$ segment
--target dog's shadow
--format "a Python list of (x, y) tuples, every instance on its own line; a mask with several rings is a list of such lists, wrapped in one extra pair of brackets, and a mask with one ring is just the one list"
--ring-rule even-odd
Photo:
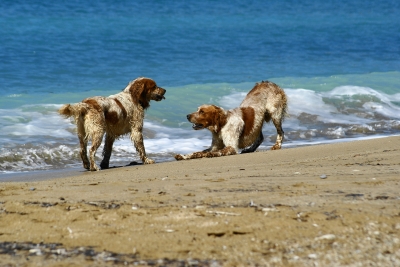
[[(128, 164), (126, 165), (120, 165), (112, 166), (106, 169), (100, 169), (103, 170), (115, 169), (119, 168), (133, 166), (140, 165), (144, 165), (144, 164), (140, 162), (133, 161)], [(89, 172), (91, 171), (87, 170), (85, 170)]]

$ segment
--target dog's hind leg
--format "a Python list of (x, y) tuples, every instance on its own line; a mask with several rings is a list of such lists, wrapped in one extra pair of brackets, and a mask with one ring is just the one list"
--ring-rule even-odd
[(113, 142), (114, 144), (115, 139), (114, 137), (106, 133), (105, 142), (103, 153), (103, 159), (100, 165), (101, 169), (108, 169), (109, 167), (109, 162), (112, 152)]
[(264, 140), (264, 138), (261, 130), (260, 133), (258, 137), (254, 143), (249, 147), (242, 150), (241, 153), (241, 154), (254, 152), (262, 143)]
[(77, 118), (76, 120), (77, 124), (77, 128), (78, 136), (80, 144), (80, 155), (83, 163), (83, 167), (88, 170), (90, 169), (90, 164), (89, 160), (87, 156), (87, 143), (88, 143), (85, 129), (84, 124), (84, 122), (82, 118)]
[[(96, 165), (95, 160), (95, 155), (97, 151), (97, 150), (101, 144), (105, 132), (104, 121), (104, 117), (92, 113), (93, 114), (87, 114), (91, 117), (88, 120), (87, 118), (85, 127), (87, 131), (91, 131), (89, 133), (90, 138), (92, 142), (92, 145), (89, 152), (90, 170), (91, 171), (97, 171), (101, 169)], [(90, 122), (90, 124), (87, 123)]]
[(282, 108), (276, 110), (271, 114), (267, 112), (266, 112), (264, 116), (264, 120), (268, 123), (272, 120), (273, 123), (277, 131), (277, 135), (276, 142), (271, 148), (271, 150), (277, 150), (281, 148), (282, 142), (284, 138), (284, 132), (282, 128), (282, 123), (284, 114), (284, 110), (282, 110)]
[(283, 139), (284, 139), (284, 132), (282, 128), (282, 118), (272, 118), (273, 123), (276, 128), (277, 132), (277, 134), (276, 143), (272, 146), (271, 150), (277, 150), (281, 148)]
[(83, 163), (83, 167), (88, 170), (90, 169), (90, 163), (87, 156), (87, 140), (83, 137), (79, 136), (80, 146), (81, 146), (80, 153), (81, 158)]
[(272, 120), (277, 131), (277, 135), (276, 142), (272, 148), (270, 149), (275, 150), (280, 149), (282, 145), (282, 142), (284, 138), (284, 132), (282, 128), (282, 123), (287, 115), (287, 98), (283, 90), (281, 88), (277, 94), (277, 97), (274, 106), (276, 109), (272, 112), (270, 114)]
[(90, 167), (90, 171), (97, 171), (101, 169), (96, 165), (95, 160), (95, 155), (97, 151), (97, 150), (101, 144), (104, 133), (105, 132), (97, 132), (96, 130), (96, 132), (92, 134), (92, 145), (89, 152)]

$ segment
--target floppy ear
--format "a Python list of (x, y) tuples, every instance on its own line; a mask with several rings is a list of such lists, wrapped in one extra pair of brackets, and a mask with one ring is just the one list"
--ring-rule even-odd
[(137, 105), (141, 104), (140, 105), (145, 109), (150, 106), (149, 105), (149, 101), (147, 96), (148, 90), (147, 81), (142, 79), (136, 81), (132, 83), (131, 87), (129, 89), (130, 95), (131, 93), (132, 101)]
[(214, 131), (217, 133), (221, 131), (222, 127), (226, 124), (226, 120), (227, 120), (226, 116), (223, 110), (223, 109), (220, 108), (216, 106), (214, 106), (215, 110), (214, 115), (214, 120), (213, 124), (215, 125)]

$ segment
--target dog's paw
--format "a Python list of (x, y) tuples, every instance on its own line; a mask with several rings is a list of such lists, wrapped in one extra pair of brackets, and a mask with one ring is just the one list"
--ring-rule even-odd
[(216, 152), (208, 152), (200, 154), (201, 153), (194, 155), (196, 158), (200, 158), (207, 157), (205, 158), (220, 157), (221, 155), (222, 154), (218, 151), (214, 151)]
[(154, 160), (147, 158), (146, 158), (144, 162), (144, 164), (153, 164), (156, 162)]
[(105, 169), (109, 169), (109, 163), (107, 162), (108, 163), (102, 162), (101, 161), (100, 167), (102, 170)]
[(83, 168), (87, 170), (90, 170), (90, 163), (83, 162)]
[(175, 159), (179, 161), (180, 160), (184, 160), (185, 159), (183, 155), (179, 154), (178, 154), (174, 156)]
[(95, 165), (90, 167), (90, 171), (100, 171), (100, 168), (95, 164), (93, 164)]
[(213, 151), (215, 152), (195, 152), (191, 154), (190, 153), (190, 158), (193, 159), (198, 159), (208, 157), (213, 157), (214, 154), (218, 152)]
[(275, 144), (275, 145), (271, 147), (271, 150), (277, 150), (281, 149), (281, 145), (279, 145)]

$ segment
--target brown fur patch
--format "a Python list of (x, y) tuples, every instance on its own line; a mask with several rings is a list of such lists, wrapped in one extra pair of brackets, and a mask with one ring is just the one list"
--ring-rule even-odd
[(214, 105), (204, 105), (206, 106), (201, 106), (198, 111), (193, 113), (189, 115), (189, 121), (193, 123), (200, 124), (202, 124), (205, 128), (212, 127), (216, 127), (216, 132), (219, 132), (221, 129), (226, 123), (226, 115), (224, 114), (222, 109)]
[(121, 110), (121, 111), (123, 115), (124, 120), (127, 116), (127, 112), (125, 108), (119, 100), (114, 98), (114, 100), (117, 104)]
[(135, 104), (139, 104), (141, 100), (141, 96), (143, 92), (144, 86), (142, 81), (138, 81), (135, 83), (133, 83), (129, 89), (129, 90), (132, 100)]
[(129, 92), (131, 96), (132, 100), (135, 104), (138, 104), (139, 102), (139, 98), (141, 91), (142, 87), (140, 82), (135, 82), (137, 83), (132, 83), (132, 84), (129, 89)]
[(220, 132), (223, 127), (224, 127), (227, 122), (227, 117), (223, 110), (218, 107), (215, 106), (217, 110), (216, 111), (217, 114), (216, 115), (217, 125), (218, 127), (217, 132)]
[(105, 118), (108, 123), (112, 124), (116, 125), (119, 121), (118, 113), (115, 111), (108, 111), (110, 112), (105, 112)]
[(189, 117), (189, 121), (193, 123), (200, 124), (201, 124), (206, 128), (209, 126), (214, 124), (215, 114), (214, 107), (212, 106), (208, 106), (206, 107), (202, 107), (196, 112), (190, 114)]
[(100, 114), (102, 111), (102, 109), (98, 102), (96, 100), (92, 99), (88, 98), (90, 99), (86, 99), (81, 102), (88, 104), (91, 108), (92, 108), (99, 112)]
[(242, 118), (245, 124), (243, 130), (241, 134), (241, 136), (246, 136), (250, 134), (253, 129), (255, 117), (255, 113), (253, 108), (249, 107), (242, 107), (244, 108), (240, 108), (242, 112)]
[(211, 106), (201, 108), (199, 111), (199, 118), (201, 118), (204, 125), (208, 126), (212, 126), (219, 125), (219, 117), (218, 115), (219, 111), (217, 107), (213, 105), (209, 105)]
[(147, 79), (143, 79), (142, 84), (143, 82), (143, 90), (140, 96), (140, 100), (139, 102), (144, 109), (147, 109), (150, 105), (151, 95), (153, 91), (157, 88), (156, 84), (153, 80)]
[(156, 83), (152, 80), (148, 79), (144, 79), (143, 82), (144, 87), (148, 90), (155, 89), (156, 89)]
[(139, 103), (143, 108), (143, 109), (147, 109), (150, 105), (149, 104), (151, 93), (155, 88), (156, 90), (156, 83), (153, 81), (149, 79), (143, 79), (139, 81), (138, 81), (131, 86), (129, 90), (132, 97), (132, 99), (135, 103)]

